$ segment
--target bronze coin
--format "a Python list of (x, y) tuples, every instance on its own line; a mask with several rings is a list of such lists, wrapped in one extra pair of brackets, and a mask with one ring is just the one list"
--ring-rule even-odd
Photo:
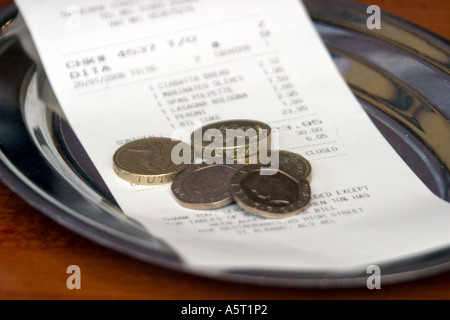
[[(174, 141), (169, 138), (147, 138), (138, 140), (125, 144), (116, 151), (113, 157), (113, 164), (115, 173), (124, 180), (141, 185), (157, 185), (171, 183), (179, 173), (186, 168), (187, 164), (174, 164), (171, 157), (172, 150), (175, 146), (184, 142)], [(190, 147), (188, 145), (184, 151)]]
[(290, 217), (304, 211), (308, 206), (311, 196), (311, 191), (309, 182), (304, 177), (299, 177), (295, 178), (281, 170), (274, 170), (271, 175), (262, 175), (262, 170), (273, 170), (257, 165), (248, 165), (241, 168), (233, 177), (230, 185), (232, 197), (240, 207), (250, 213), (267, 218), (276, 219)]
[(202, 164), (196, 164), (191, 166), (178, 175), (171, 187), (176, 200), (183, 206), (190, 209), (200, 209), (204, 210), (220, 208), (233, 202), (230, 190), (230, 183), (232, 178), (242, 165), (235, 165), (215, 164), (209, 165), (204, 163)]

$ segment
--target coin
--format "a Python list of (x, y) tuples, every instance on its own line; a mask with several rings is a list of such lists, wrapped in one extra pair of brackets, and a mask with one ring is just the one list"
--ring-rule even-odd
[(258, 165), (248, 165), (241, 168), (232, 178), (230, 188), (232, 197), (241, 208), (250, 213), (266, 218), (277, 219), (291, 217), (305, 210), (310, 202), (311, 194), (310, 184), (306, 179), (300, 177), (296, 179), (280, 170), (275, 170), (272, 175), (262, 175), (261, 170), (272, 170)]
[(176, 200), (184, 207), (192, 209), (214, 209), (223, 207), (233, 202), (230, 190), (230, 183), (233, 176), (243, 165), (235, 165), (215, 164), (209, 165), (204, 163), (202, 164), (196, 164), (191, 166), (178, 175), (171, 187)]
[(191, 147), (180, 141), (173, 141), (169, 138), (158, 138), (147, 138), (138, 140), (125, 144), (116, 151), (113, 157), (113, 164), (115, 173), (121, 178), (129, 182), (141, 185), (159, 185), (173, 182), (178, 173), (186, 168), (186, 163), (177, 164), (173, 163), (171, 155), (173, 147), (181, 143), (187, 147), (182, 150), (187, 150)]
[(234, 159), (238, 157), (244, 157), (258, 152), (260, 146), (265, 146), (269, 148), (271, 141), (271, 130), (270, 126), (260, 121), (248, 120), (230, 120), (226, 121), (222, 121), (209, 124), (195, 130), (191, 136), (191, 142), (197, 156), (206, 158), (213, 157), (221, 157), (224, 159), (229, 158)]
[[(312, 169), (311, 165), (308, 160), (299, 154), (283, 150), (268, 150), (268, 158), (277, 162), (280, 169), (286, 173), (290, 173), (293, 177), (301, 177), (306, 178), (311, 183)], [(262, 164), (258, 152), (258, 157), (252, 158), (252, 156), (241, 158), (236, 159), (237, 163), (242, 163), (247, 165), (252, 164), (258, 164), (264, 167), (274, 167), (271, 161), (267, 164)]]
[(308, 182), (311, 182), (312, 174), (312, 169), (311, 165), (307, 159), (300, 155), (296, 153), (291, 152), (282, 150), (274, 152), (278, 152), (279, 165), (283, 168), (283, 171), (290, 171), (295, 172), (297, 176), (301, 176), (308, 180)]

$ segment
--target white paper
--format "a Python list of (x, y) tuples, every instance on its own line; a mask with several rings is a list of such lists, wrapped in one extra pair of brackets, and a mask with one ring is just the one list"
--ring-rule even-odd
[[(154, 235), (164, 240), (192, 267), (316, 270), (356, 267), (396, 260), (450, 245), (450, 205), (433, 195), (403, 162), (375, 128), (355, 99), (336, 69), (300, 3), (295, 0), (270, 1), (234, 0), (168, 0), (86, 1), (50, 0), (18, 0), (18, 5), (33, 36), (51, 84), (71, 125), (124, 212), (141, 223)], [(117, 177), (113, 171), (112, 156), (118, 147), (134, 139), (151, 136), (171, 137), (175, 129), (193, 130), (195, 121), (209, 122), (236, 118), (260, 120), (269, 123), (280, 135), (280, 148), (300, 153), (311, 162), (313, 170), (311, 187), (313, 196), (309, 209), (301, 215), (281, 220), (268, 220), (245, 213), (235, 205), (213, 211), (198, 211), (181, 208), (174, 199), (169, 185), (158, 187), (133, 186)]]

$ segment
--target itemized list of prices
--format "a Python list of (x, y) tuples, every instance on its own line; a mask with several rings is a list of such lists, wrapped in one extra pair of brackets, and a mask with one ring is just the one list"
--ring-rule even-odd
[[(74, 89), (81, 94), (87, 94), (113, 87), (134, 85), (139, 82), (147, 87), (150, 104), (158, 107), (160, 113), (171, 128), (192, 127), (198, 121), (206, 123), (230, 117), (237, 107), (242, 112), (242, 106), (248, 106), (249, 112), (270, 110), (269, 122), (274, 130), (295, 132), (299, 146), (313, 145), (318, 146), (332, 143), (333, 138), (324, 128), (318, 114), (310, 109), (301, 91), (291, 79), (290, 71), (284, 64), (272, 42), (274, 35), (269, 22), (256, 13), (240, 17), (198, 25), (191, 28), (171, 31), (131, 40), (65, 53), (64, 67)], [(196, 1), (171, 1), (128, 1), (74, 8), (67, 12), (61, 12), (62, 16), (73, 19), (75, 14), (96, 16), (104, 25), (113, 30), (132, 24), (136, 25), (148, 19), (159, 19), (173, 15), (178, 16), (194, 11)], [(305, 154), (311, 156), (338, 152), (337, 147), (307, 149)], [(261, 104), (254, 109), (252, 100), (261, 100)], [(229, 30), (239, 29), (239, 37)], [(117, 142), (122, 143), (130, 141), (131, 137)]]
[[(193, 128), (198, 122), (205, 123), (231, 118), (236, 114), (236, 107), (242, 113), (242, 106), (256, 104), (251, 100), (261, 100), (261, 105), (250, 107), (248, 117), (252, 118), (255, 111), (269, 110), (267, 122), (271, 125), (273, 131), (284, 137), (283, 132), (290, 134), (296, 143), (285, 148), (302, 154), (310, 160), (346, 155), (339, 148), (317, 112), (308, 107), (301, 91), (291, 77), (292, 70), (288, 69), (273, 42), (274, 37), (279, 37), (271, 28), (271, 23), (255, 13), (193, 26), (189, 28), (158, 33), (145, 37), (65, 53), (64, 67), (74, 89), (81, 94), (90, 94), (114, 87), (140, 84), (145, 86), (151, 107), (157, 106), (158, 111), (171, 128)], [(173, 16), (178, 17), (195, 11), (198, 0), (184, 1), (122, 1), (82, 7), (70, 7), (61, 12), (61, 16), (74, 25), (86, 16), (96, 17), (105, 27), (113, 30)], [(351, 208), (338, 210), (339, 204), (370, 197), (368, 186), (357, 186), (346, 188), (353, 191), (338, 190), (313, 195), (311, 214), (299, 219), (297, 227), (334, 223), (340, 215), (362, 213), (363, 209), (356, 204)], [(208, 219), (209, 213), (200, 213), (191, 219), (186, 216), (163, 218), (170, 225), (180, 225), (187, 221), (199, 226), (199, 232), (212, 231), (217, 227), (223, 230), (234, 228), (238, 232), (248, 232), (246, 227), (229, 227), (233, 214), (228, 215), (227, 222), (223, 223), (220, 218)], [(288, 228), (284, 223), (261, 221), (253, 224), (253, 231)], [(144, 136), (117, 138), (118, 146)], [(224, 211), (228, 212), (243, 211), (236, 207)], [(238, 36), (228, 30), (240, 30)]]

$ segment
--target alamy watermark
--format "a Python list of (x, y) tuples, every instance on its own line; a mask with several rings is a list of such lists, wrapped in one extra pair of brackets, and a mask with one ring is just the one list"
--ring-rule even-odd
[[(279, 153), (270, 150), (277, 150), (279, 146), (279, 135), (277, 131), (273, 131), (269, 134), (266, 129), (259, 129), (249, 128), (245, 130), (241, 128), (236, 129), (228, 128), (223, 131), (215, 128), (202, 130), (203, 124), (199, 121), (194, 125), (198, 128), (194, 131), (194, 141), (193, 148), (188, 144), (182, 142), (176, 145), (172, 150), (171, 159), (174, 164), (191, 164), (193, 157), (192, 152), (204, 162), (208, 164), (232, 164), (241, 160), (247, 164), (260, 164), (264, 169), (260, 171), (262, 175), (273, 175), (277, 173), (279, 166)], [(174, 131), (171, 136), (172, 140), (190, 141), (191, 136), (191, 132), (183, 127)]]
[(66, 272), (68, 274), (72, 274), (67, 278), (66, 283), (67, 288), (71, 290), (76, 289), (81, 289), (81, 270), (79, 266), (75, 265), (71, 265), (67, 267)]
[(371, 5), (367, 8), (366, 12), (367, 14), (371, 14), (368, 18), (366, 24), (368, 29), (372, 30), (375, 29), (381, 29), (381, 10), (379, 6), (375, 5)]
[(375, 265), (372, 265), (368, 267), (366, 272), (367, 274), (371, 274), (368, 278), (366, 282), (367, 288), (370, 290), (377, 289), (377, 290), (381, 289), (381, 270), (379, 266)]
[[(369, 290), (375, 290), (373, 289), (380, 290), (381, 288), (381, 268), (377, 265), (371, 265), (367, 268), (366, 273), (371, 275), (366, 279), (366, 285)], [(69, 290), (75, 289), (80, 290), (81, 288), (81, 270), (79, 266), (75, 265), (71, 265), (67, 267), (66, 272), (67, 274), (71, 274), (66, 281), (66, 285)]]

